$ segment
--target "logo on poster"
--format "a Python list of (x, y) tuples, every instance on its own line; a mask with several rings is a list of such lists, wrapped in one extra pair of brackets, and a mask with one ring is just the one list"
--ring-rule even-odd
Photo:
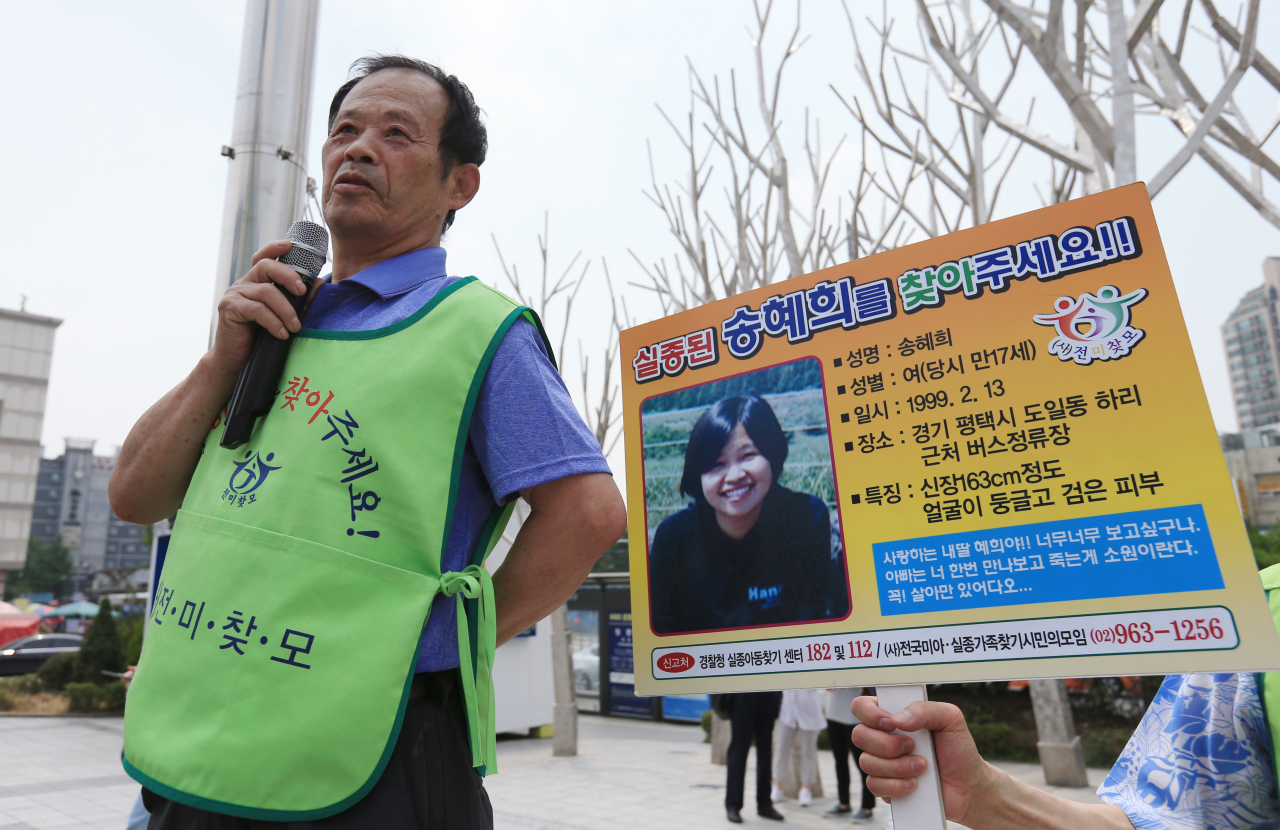
[(1115, 286), (1104, 286), (1095, 294), (1087, 292), (1077, 298), (1061, 297), (1054, 303), (1056, 313), (1035, 315), (1033, 319), (1037, 324), (1054, 327), (1058, 334), (1049, 342), (1048, 351), (1064, 361), (1072, 360), (1081, 365), (1087, 365), (1096, 360), (1118, 359), (1128, 355), (1145, 334), (1143, 330), (1130, 326), (1130, 307), (1144, 299), (1148, 292), (1142, 287), (1122, 297)]

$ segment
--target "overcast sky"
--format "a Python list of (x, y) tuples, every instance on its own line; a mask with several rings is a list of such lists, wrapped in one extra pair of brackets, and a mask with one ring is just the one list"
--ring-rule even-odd
[[(46, 457), (61, 454), (64, 436), (96, 438), (98, 453), (111, 453), (143, 410), (190, 371), (206, 344), (228, 161), (218, 154), (230, 136), (244, 9), (242, 3), (5, 3), (0, 38), (6, 184), (0, 210), (6, 265), (0, 284), (0, 307), (17, 308), (24, 294), (28, 311), (65, 320), (57, 333), (43, 436)], [(535, 274), (544, 211), (550, 211), (552, 260), (563, 264), (580, 248), (596, 276), (604, 256), (617, 283), (643, 278), (627, 250), (651, 261), (675, 249), (661, 217), (641, 194), (649, 179), (646, 140), (651, 140), (660, 177), (678, 177), (682, 158), (654, 103), (677, 115), (688, 107), (686, 55), (706, 74), (751, 71), (747, 2), (649, 2), (630, 4), (545, 0), (541, 3), (366, 1), (322, 4), (308, 165), (316, 178), (327, 103), (354, 58), (372, 52), (403, 52), (436, 62), (467, 81), (487, 115), (491, 147), (479, 195), (446, 239), (451, 272), (501, 280), (491, 233), (527, 275)], [(1217, 427), (1236, 428), (1218, 327), (1242, 293), (1260, 283), (1262, 258), (1280, 253), (1280, 235), (1196, 158), (1154, 204)], [(795, 58), (784, 87), (786, 138), (796, 141), (807, 107), (822, 119), (824, 142), (858, 134), (827, 84), (856, 95), (848, 28), (838, 2), (816, 0), (805, 6), (803, 30), (813, 36)], [(1176, 147), (1179, 135), (1159, 118), (1140, 119), (1139, 177), (1151, 177)], [(589, 350), (602, 348), (603, 288), (592, 282), (579, 302), (569, 340), (583, 337)], [(1264, 128), (1275, 112), (1275, 95), (1251, 79), (1240, 99)], [(1010, 181), (997, 213), (1000, 217), (1040, 206), (1028, 182)], [(1045, 89), (1015, 89), (1023, 99), (1040, 94), (1041, 129), (1070, 129)], [(1258, 42), (1265, 51), (1280, 40), (1280, 9), (1265, 3)], [(629, 306), (644, 320), (657, 313), (641, 291), (628, 289)], [(838, 159), (836, 178), (855, 175), (856, 142)], [(1182, 4), (1165, 4), (1165, 31), (1175, 31)], [(896, 3), (901, 26), (914, 25), (914, 3)], [(778, 29), (790, 27), (794, 7), (783, 4)], [(880, 4), (850, 0), (859, 11)], [(577, 366), (576, 346), (564, 363)]]

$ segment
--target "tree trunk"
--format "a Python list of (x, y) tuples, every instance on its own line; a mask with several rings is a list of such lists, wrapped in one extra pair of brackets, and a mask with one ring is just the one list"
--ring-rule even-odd
[(1112, 122), (1115, 145), (1115, 151), (1113, 167), (1117, 186), (1127, 185), (1136, 181), (1136, 145), (1134, 100), (1129, 73), (1129, 54), (1123, 0), (1108, 0), (1109, 54), (1112, 78)]
[(553, 756), (575, 756), (578, 750), (578, 714), (574, 689), (570, 647), (571, 634), (568, 628), (566, 606), (562, 605), (551, 614), (552, 632), (552, 656), (555, 700), (553, 720)]
[(1081, 740), (1076, 733), (1068, 695), (1063, 681), (1059, 679), (1030, 681), (1030, 690), (1039, 739), (1037, 745), (1046, 783), (1053, 786), (1080, 787), (1090, 786), (1087, 777)]

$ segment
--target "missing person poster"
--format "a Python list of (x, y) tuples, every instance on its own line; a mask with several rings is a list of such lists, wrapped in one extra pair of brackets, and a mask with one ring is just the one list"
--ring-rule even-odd
[(785, 281), (630, 329), (621, 334), (630, 531), (635, 690), (646, 695), (767, 689), (1280, 668), (1280, 649), (1226, 469), (1145, 187), (1138, 183)]

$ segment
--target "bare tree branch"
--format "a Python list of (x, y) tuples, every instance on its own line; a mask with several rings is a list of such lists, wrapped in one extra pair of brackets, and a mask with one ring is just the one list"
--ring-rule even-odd
[(1186, 143), (1148, 184), (1148, 191), (1153, 199), (1169, 183), (1198, 149), (1230, 98), (1235, 88), (1253, 62), (1257, 22), (1260, 0), (1251, 0), (1245, 35), (1238, 65), (1229, 75), (1212, 103), (1206, 108), (1202, 117)]

